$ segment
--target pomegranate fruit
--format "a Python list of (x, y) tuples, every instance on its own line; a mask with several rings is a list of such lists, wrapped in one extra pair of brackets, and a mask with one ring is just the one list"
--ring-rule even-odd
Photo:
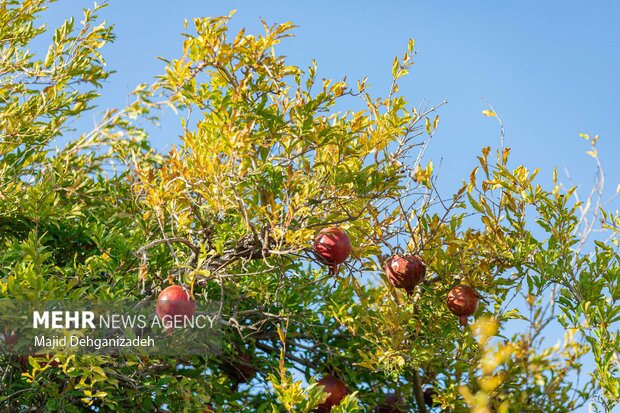
[(409, 294), (413, 293), (414, 288), (423, 280), (426, 272), (426, 266), (419, 257), (411, 255), (403, 255), (403, 256), (396, 254), (387, 260), (385, 266), (385, 271), (388, 279), (393, 286), (397, 288), (405, 289)]
[(405, 413), (408, 409), (401, 396), (396, 393), (390, 393), (385, 396), (384, 402), (375, 409), (375, 413)]
[(329, 265), (332, 272), (337, 273), (338, 265), (345, 262), (349, 256), (351, 251), (351, 243), (349, 238), (345, 231), (336, 227), (332, 227), (321, 230), (315, 238), (314, 243), (314, 252), (321, 261)]
[(256, 375), (257, 371), (252, 362), (252, 356), (248, 353), (243, 351), (237, 350), (237, 352), (234, 359), (226, 362), (221, 369), (228, 375), (235, 386), (241, 384), (250, 382)]
[(434, 398), (437, 394), (436, 390), (432, 388), (429, 387), (424, 390), (423, 395), (425, 404), (429, 407), (436, 407), (440, 405), (438, 402), (434, 401)]
[(4, 340), (7, 346), (10, 348), (16, 344), (17, 344), (18, 340), (18, 336), (16, 331), (14, 330), (11, 331), (5, 330), (4, 336)]
[(171, 285), (165, 289), (159, 294), (156, 305), (156, 312), (158, 316), (164, 323), (168, 327), (172, 326), (173, 322), (172, 318), (183, 317), (191, 317), (194, 315), (196, 308), (196, 304), (194, 300), (192, 300), (188, 292), (181, 285)]
[(318, 406), (316, 412), (319, 413), (329, 413), (333, 407), (339, 405), (341, 402), (349, 392), (344, 383), (335, 377), (330, 375), (327, 375), (318, 381), (317, 384), (323, 386), (325, 392), (329, 394), (329, 395), (325, 402)]
[(468, 317), (474, 314), (478, 305), (478, 296), (476, 291), (472, 287), (463, 284), (459, 284), (448, 293), (447, 302), (448, 307), (452, 313), (458, 316), (460, 322), (463, 326), (467, 325), (467, 321)]

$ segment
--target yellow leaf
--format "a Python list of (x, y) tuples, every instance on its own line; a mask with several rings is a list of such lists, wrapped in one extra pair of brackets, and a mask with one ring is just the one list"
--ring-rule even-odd
[(491, 117), (495, 117), (497, 116), (495, 112), (491, 110), (483, 110), (482, 113), (484, 116)]
[(492, 377), (481, 378), (480, 381), (480, 385), (483, 390), (488, 393), (494, 390), (502, 384), (503, 380), (501, 376), (490, 376)]
[(392, 76), (395, 77), (397, 73), (399, 65), (398, 59), (396, 56), (393, 61), (392, 68)]
[(411, 54), (414, 48), (415, 43), (414, 39), (409, 39), (408, 46), (408, 52)]
[(505, 165), (506, 165), (510, 151), (510, 147), (509, 149), (508, 147), (504, 149), (502, 156), (502, 164)]

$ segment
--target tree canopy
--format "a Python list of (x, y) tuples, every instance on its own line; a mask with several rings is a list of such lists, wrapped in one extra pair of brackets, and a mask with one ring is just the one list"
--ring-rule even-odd
[[(411, 411), (488, 412), (571, 412), (591, 401), (598, 411), (611, 411), (620, 401), (620, 272), (618, 249), (619, 216), (602, 205), (604, 176), (596, 151), (597, 137), (585, 135), (598, 174), (591, 193), (582, 194), (556, 177), (547, 185), (538, 178), (536, 166), (516, 163), (504, 145), (482, 148), (475, 167), (454, 194), (439, 194), (433, 163), (424, 152), (437, 138), (441, 105), (416, 106), (398, 91), (415, 55), (413, 39), (393, 62), (391, 87), (382, 98), (373, 96), (364, 79), (351, 83), (320, 78), (316, 62), (306, 68), (289, 65), (277, 45), (293, 34), (294, 24), (265, 24), (262, 34), (232, 33), (227, 26), (233, 15), (189, 21), (178, 55), (167, 60), (165, 70), (155, 81), (137, 86), (127, 107), (99, 112), (95, 100), (109, 75), (101, 49), (115, 39), (112, 28), (99, 20), (100, 5), (86, 10), (79, 24), (71, 18), (55, 30), (46, 53), (31, 48), (48, 28), (37, 24), (49, 2), (44, 0), (0, 1), (0, 296), (5, 300), (152, 300), (170, 284), (184, 285), (195, 299), (216, 303), (222, 332), (220, 353), (172, 357), (68, 355), (1, 356), (0, 405), (4, 411), (134, 411), (311, 412), (330, 396), (317, 381), (329, 374), (345, 384), (350, 393), (331, 412)], [(317, 233), (331, 226), (345, 230), (352, 244), (349, 260), (335, 269), (312, 253)], [(427, 271), (423, 281), (410, 292), (393, 286), (384, 266), (394, 254), (418, 256)], [(481, 299), (469, 326), (462, 326), (445, 302), (449, 292), (459, 283), (473, 287)], [(183, 132), (167, 154), (152, 148), (148, 133), (161, 116), (177, 116)], [(101, 114), (96, 127), (71, 140), (71, 122), (94, 110)], [(544, 338), (550, 323), (565, 333), (557, 345)], [(386, 396), (395, 392), (402, 406), (386, 411)], [(483, 113), (492, 120), (500, 120), (491, 108)]]

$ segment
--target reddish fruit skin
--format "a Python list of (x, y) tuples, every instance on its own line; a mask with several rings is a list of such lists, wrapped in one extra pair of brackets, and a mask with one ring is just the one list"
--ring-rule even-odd
[(10, 347), (14, 346), (18, 341), (18, 337), (17, 333), (13, 330), (9, 332), (8, 330), (5, 330), (4, 336), (6, 345)]
[(317, 407), (316, 413), (329, 413), (333, 407), (339, 405), (341, 402), (349, 392), (349, 391), (343, 382), (336, 378), (330, 375), (328, 375), (318, 381), (318, 385), (324, 386), (324, 391), (329, 394), (329, 395), (326, 401)]
[(314, 251), (321, 261), (322, 261), (333, 266), (344, 263), (349, 257), (351, 250), (351, 243), (349, 238), (345, 231), (339, 228), (332, 227), (321, 230), (315, 238), (314, 243)]
[(385, 396), (384, 402), (375, 409), (375, 413), (405, 413), (408, 408), (405, 404), (403, 399), (398, 394), (394, 393), (390, 393)]
[(428, 388), (426, 389), (425, 389), (423, 394), (425, 403), (428, 407), (434, 407), (439, 406), (439, 403), (433, 401), (433, 397), (437, 395), (437, 391), (432, 388)]
[(257, 374), (257, 370), (254, 364), (252, 355), (244, 349), (237, 346), (235, 346), (234, 354), (229, 357), (222, 365), (222, 370), (230, 379), (232, 384), (235, 389), (241, 384), (250, 382)]
[(455, 286), (448, 294), (447, 303), (448, 307), (452, 313), (458, 316), (461, 324), (463, 325), (467, 325), (467, 318), (475, 313), (478, 305), (478, 296), (476, 292), (472, 287), (462, 284)]
[(252, 365), (252, 358), (250, 354), (244, 352), (240, 352), (236, 355), (237, 359), (230, 363), (226, 365), (225, 369), (227, 373), (236, 384), (242, 383), (246, 383), (250, 381), (255, 377), (257, 372), (256, 368)]
[[(165, 316), (173, 317), (176, 316), (182, 316), (191, 317), (194, 315), (196, 308), (196, 303), (191, 298), (188, 292), (179, 285), (172, 285), (163, 290), (158, 297), (156, 305), (156, 312), (159, 318), (163, 320)], [(173, 321), (169, 321), (168, 325)]]
[(387, 277), (391, 284), (395, 287), (405, 289), (408, 293), (412, 293), (415, 287), (424, 279), (426, 271), (426, 267), (419, 257), (411, 255), (405, 255), (401, 256), (397, 254), (386, 261), (385, 270)]

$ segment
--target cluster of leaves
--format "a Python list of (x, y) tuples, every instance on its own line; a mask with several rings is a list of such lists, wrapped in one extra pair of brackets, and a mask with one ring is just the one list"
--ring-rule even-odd
[[(412, 107), (398, 92), (398, 83), (413, 63), (414, 42), (392, 68), (393, 83), (386, 98), (372, 98), (363, 80), (352, 86), (343, 81), (318, 80), (316, 63), (305, 69), (288, 65), (274, 47), (291, 34), (292, 24), (266, 25), (263, 35), (229, 34), (229, 16), (193, 20), (193, 33), (185, 35), (182, 57), (167, 61), (166, 71), (151, 86), (141, 85), (133, 92), (134, 102), (121, 111), (106, 111), (97, 127), (53, 152), (53, 140), (66, 136), (68, 123), (88, 110), (108, 74), (99, 50), (114, 37), (109, 27), (97, 23), (99, 7), (86, 11), (78, 30), (71, 19), (57, 29), (47, 55), (38, 58), (27, 46), (46, 30), (34, 24), (46, 1), (1, 1), (0, 120), (0, 283), (3, 299), (152, 299), (170, 282), (187, 285), (196, 299), (216, 302), (223, 335), (221, 354), (183, 357), (97, 357), (50, 355), (51, 360), (2, 356), (1, 406), (12, 411), (28, 406), (45, 410), (242, 411), (312, 411), (328, 396), (314, 381), (326, 373), (340, 377), (352, 392), (334, 412), (372, 411), (388, 392), (397, 392), (412, 406), (425, 413), (422, 391), (425, 385), (437, 389), (437, 401), (445, 411), (571, 411), (588, 401), (594, 390), (601, 408), (611, 410), (619, 398), (619, 311), (618, 217), (595, 206), (574, 201), (575, 189), (543, 189), (525, 167), (508, 168), (509, 149), (499, 148), (496, 162), (489, 161), (490, 148), (485, 148), (469, 178), (455, 195), (443, 198), (436, 189), (432, 162), (423, 163), (425, 150), (438, 126), (437, 107)], [(342, 226), (353, 240), (352, 257), (334, 277), (311, 254), (312, 240), (321, 227)], [(424, 257), (428, 276), (412, 297), (390, 287), (381, 268), (390, 254), (407, 251)], [(151, 150), (143, 120), (152, 121), (165, 105), (181, 113), (182, 139), (167, 155)], [(482, 294), (481, 318), (472, 329), (460, 327), (445, 305), (446, 293), (458, 282), (470, 284)], [(568, 331), (562, 347), (545, 347), (543, 328), (555, 319)], [(580, 388), (573, 378), (581, 373), (581, 358), (593, 354), (598, 371)], [(610, 239), (596, 242), (589, 254), (582, 251), (599, 217)], [(343, 112), (352, 99), (362, 100), (365, 110)], [(507, 335), (515, 325), (526, 325), (524, 332)]]

